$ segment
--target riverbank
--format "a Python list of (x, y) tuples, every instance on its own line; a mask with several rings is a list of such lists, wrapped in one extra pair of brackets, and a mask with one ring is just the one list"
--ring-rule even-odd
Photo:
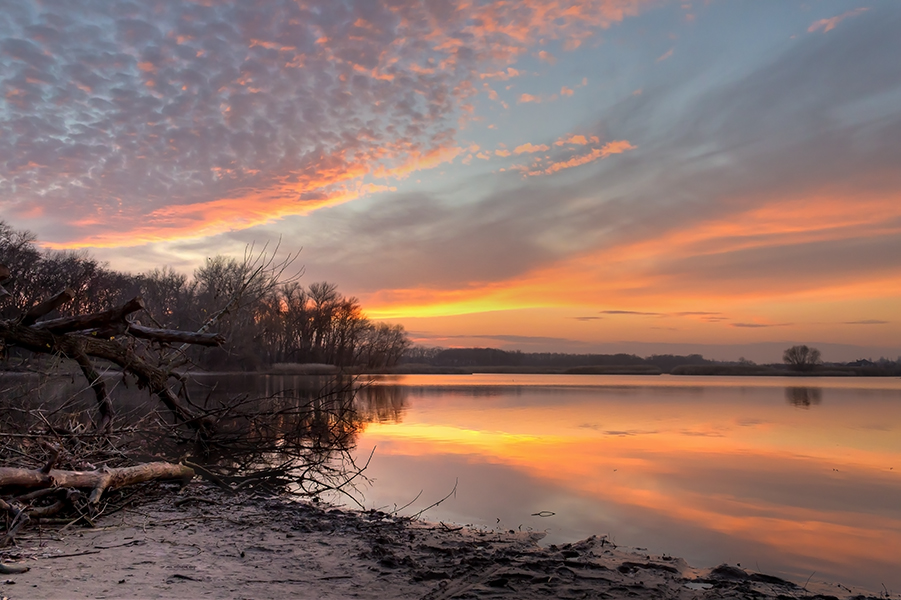
[(284, 375), (308, 375), (329, 376), (341, 373), (356, 375), (455, 375), (500, 374), (569, 375), (659, 375), (664, 374), (690, 376), (734, 376), (814, 378), (819, 377), (898, 377), (899, 373), (874, 367), (822, 366), (812, 370), (798, 371), (779, 365), (682, 365), (666, 371), (652, 365), (610, 365), (552, 368), (529, 366), (475, 366), (461, 367), (435, 366), (424, 364), (404, 364), (389, 368), (377, 369), (339, 369), (333, 365), (280, 363), (259, 372), (259, 374)]
[(3, 561), (30, 567), (28, 573), (7, 576), (2, 595), (10, 600), (33, 598), (372, 598), (412, 598), (430, 600), (461, 598), (661, 598), (674, 599), (753, 598), (758, 599), (899, 598), (895, 595), (869, 596), (841, 585), (812, 582), (800, 585), (728, 564), (705, 570), (692, 568), (682, 559), (619, 548), (603, 537), (592, 537), (577, 543), (541, 548), (539, 533), (479, 530), (408, 520), (377, 511), (357, 512), (280, 498), (228, 494), (197, 481), (182, 490), (160, 484), (155, 499), (100, 520), (95, 529), (33, 530), (17, 538), (18, 548), (3, 551)]

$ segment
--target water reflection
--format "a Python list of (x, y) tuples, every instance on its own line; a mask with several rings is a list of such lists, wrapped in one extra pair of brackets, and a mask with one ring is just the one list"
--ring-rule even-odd
[[(367, 493), (367, 506), (403, 504), (422, 490), (425, 503), (442, 497), (459, 477), (456, 497), (426, 514), (427, 518), (494, 527), (548, 529), (548, 543), (578, 539), (593, 534), (611, 534), (620, 543), (679, 555), (702, 567), (725, 561), (750, 565), (804, 583), (808, 575), (875, 589), (874, 581), (901, 588), (895, 557), (901, 554), (901, 380), (818, 380), (818, 388), (793, 386), (790, 378), (595, 378), (590, 386), (582, 376), (540, 379), (511, 386), (508, 375), (486, 383), (497, 394), (490, 397), (453, 393), (453, 383), (444, 377), (433, 387), (426, 376), (412, 376), (402, 422), (385, 421), (368, 425), (358, 440), (361, 449), (379, 447), (368, 474), (377, 482)], [(557, 514), (548, 520), (530, 516), (545, 509)], [(813, 413), (795, 410), (799, 406), (819, 406)], [(828, 389), (829, 403), (822, 404), (823, 388)], [(468, 377), (456, 379), (471, 388)]]
[(822, 400), (822, 389), (815, 387), (785, 387), (785, 396), (787, 401), (794, 406), (807, 409), (814, 405), (819, 405)]
[[(355, 391), (358, 383), (351, 379), (230, 375), (189, 376), (186, 381), (188, 394), (198, 408), (215, 418), (216, 428), (203, 437), (176, 426), (169, 413), (162, 411), (157, 399), (114, 372), (106, 378), (117, 414), (113, 423), (116, 448), (137, 460), (176, 460), (187, 459), (230, 484), (241, 484), (313, 495), (342, 486), (357, 470), (351, 453), (368, 416), (358, 409)], [(69, 442), (91, 433), (90, 416), (95, 412), (93, 394), (79, 378), (9, 375), (0, 378), (0, 428), (5, 433), (43, 432), (51, 429), (56, 433), (65, 432)], [(403, 392), (394, 392), (394, 404), (402, 404)]]
[(367, 422), (388, 423), (386, 422), (401, 423), (407, 407), (410, 389), (400, 386), (364, 386), (357, 391), (357, 405), (363, 419)]

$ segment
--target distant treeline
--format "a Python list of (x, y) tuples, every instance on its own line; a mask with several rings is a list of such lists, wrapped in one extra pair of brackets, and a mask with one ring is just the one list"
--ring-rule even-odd
[[(540, 372), (579, 373), (669, 373), (683, 375), (784, 375), (798, 373), (791, 365), (780, 363), (762, 365), (743, 359), (736, 361), (719, 361), (707, 359), (698, 354), (680, 355), (664, 354), (645, 357), (625, 353), (605, 354), (530, 353), (489, 348), (446, 348), (413, 346), (405, 354), (400, 364), (415, 373), (417, 365), (440, 369), (483, 370), (516, 370)], [(847, 363), (827, 363), (819, 364), (803, 372), (814, 375), (888, 376), (901, 375), (901, 357), (897, 361), (881, 358), (875, 361), (863, 359)]]
[(423, 364), (435, 367), (456, 367), (460, 368), (481, 367), (525, 367), (560, 370), (582, 367), (653, 367), (663, 372), (670, 372), (677, 367), (687, 365), (709, 365), (722, 364), (706, 359), (697, 353), (685, 356), (675, 355), (655, 355), (644, 358), (631, 354), (576, 354), (554, 353), (529, 353), (518, 351), (508, 351), (491, 348), (455, 348), (451, 349), (418, 347), (412, 347), (404, 357), (404, 363)]
[[(248, 257), (242, 260), (221, 256), (209, 258), (189, 276), (167, 267), (139, 274), (116, 272), (84, 252), (47, 252), (37, 247), (34, 234), (14, 228), (0, 220), (0, 263), (8, 266), (12, 277), (2, 285), (11, 294), (0, 300), (0, 318), (12, 318), (66, 287), (74, 290), (74, 300), (44, 318), (53, 318), (100, 312), (120, 305), (137, 296), (142, 296), (146, 309), (134, 315), (135, 320), (152, 327), (196, 331), (212, 320), (210, 331), (224, 334), (227, 342), (220, 348), (186, 349), (191, 365), (210, 370), (256, 370), (281, 362), (320, 363), (345, 367), (379, 368), (395, 366), (410, 343), (402, 326), (368, 321), (357, 298), (341, 295), (334, 284), (321, 282), (303, 286), (274, 263)], [(13, 347), (5, 356), (18, 354)]]

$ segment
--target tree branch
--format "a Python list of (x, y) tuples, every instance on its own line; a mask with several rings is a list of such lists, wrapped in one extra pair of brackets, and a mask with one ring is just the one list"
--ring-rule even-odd
[(75, 292), (70, 288), (66, 288), (49, 298), (39, 303), (30, 309), (26, 314), (22, 320), (22, 324), (27, 325), (32, 325), (41, 317), (49, 313), (64, 304), (75, 298)]
[(44, 321), (36, 324), (35, 327), (52, 333), (59, 334), (103, 327), (124, 319), (128, 315), (144, 308), (144, 303), (141, 297), (136, 297), (120, 307), (97, 313)]
[(224, 337), (219, 334), (213, 334), (190, 332), (165, 329), (157, 329), (129, 323), (127, 327), (127, 332), (135, 337), (161, 342), (169, 342), (174, 343), (183, 342), (187, 344), (199, 345), (213, 347), (220, 345), (225, 341)]

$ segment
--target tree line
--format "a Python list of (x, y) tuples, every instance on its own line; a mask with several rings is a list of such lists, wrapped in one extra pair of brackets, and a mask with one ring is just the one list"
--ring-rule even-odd
[(509, 351), (493, 348), (447, 348), (414, 346), (409, 349), (404, 357), (404, 362), (440, 367), (528, 367), (552, 369), (593, 366), (651, 366), (659, 368), (663, 372), (669, 372), (675, 367), (685, 365), (711, 365), (716, 363), (698, 354), (683, 355), (655, 355), (643, 358), (636, 355), (623, 353), (613, 354), (573, 354), (561, 353)]
[(369, 321), (358, 299), (340, 294), (335, 284), (324, 282), (302, 285), (297, 276), (288, 274), (293, 258), (279, 262), (251, 249), (243, 259), (221, 256), (210, 257), (189, 276), (166, 266), (138, 274), (115, 271), (85, 252), (41, 250), (35, 235), (0, 221), (0, 264), (7, 265), (11, 277), (2, 283), (7, 295), (0, 304), (0, 318), (7, 319), (23, 313), (60, 290), (71, 289), (75, 298), (46, 317), (53, 318), (100, 312), (140, 295), (145, 308), (132, 317), (135, 323), (163, 329), (199, 331), (213, 321), (226, 341), (220, 347), (183, 349), (193, 365), (210, 370), (256, 370), (277, 363), (321, 363), (343, 367), (377, 368), (394, 366), (411, 344), (402, 326)]

